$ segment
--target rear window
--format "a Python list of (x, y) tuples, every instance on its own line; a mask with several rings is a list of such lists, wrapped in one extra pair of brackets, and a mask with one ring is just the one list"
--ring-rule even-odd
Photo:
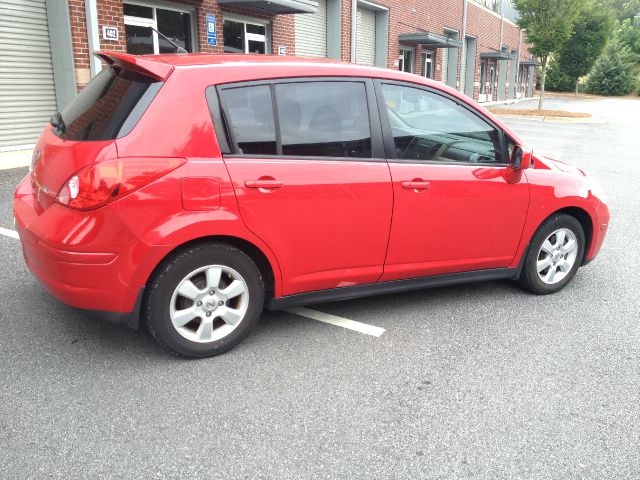
[(100, 72), (61, 113), (65, 126), (64, 132), (60, 132), (54, 129), (58, 135), (68, 140), (85, 141), (111, 140), (125, 136), (131, 131), (146, 109), (162, 85), (161, 82), (131, 71), (118, 69), (111, 67)]

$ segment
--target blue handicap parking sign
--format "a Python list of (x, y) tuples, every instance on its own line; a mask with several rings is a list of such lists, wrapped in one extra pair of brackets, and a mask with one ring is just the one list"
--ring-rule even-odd
[(217, 37), (216, 26), (215, 15), (207, 14), (206, 16), (207, 38), (207, 43), (212, 46), (216, 46), (217, 42)]

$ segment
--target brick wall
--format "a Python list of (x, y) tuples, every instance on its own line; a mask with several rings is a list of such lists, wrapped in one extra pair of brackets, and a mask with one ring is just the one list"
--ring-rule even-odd
[[(389, 9), (389, 46), (387, 64), (388, 68), (396, 68), (400, 45), (397, 38), (400, 34), (427, 31), (443, 36), (445, 29), (457, 31), (461, 42), (463, 0), (372, 0)], [(295, 21), (293, 15), (279, 15), (273, 16), (261, 15), (235, 8), (221, 8), (215, 0), (179, 0), (174, 3), (195, 7), (197, 21), (197, 47), (200, 52), (213, 53), (222, 53), (224, 43), (222, 21), (225, 13), (236, 14), (270, 21), (270, 29), (272, 53), (277, 54), (279, 45), (286, 47), (288, 56), (295, 54)], [(473, 1), (468, 0), (467, 34), (478, 38), (475, 72), (475, 87), (474, 98), (478, 98), (480, 63), (480, 53), (490, 51), (500, 51), (500, 16)], [(89, 57), (84, 0), (69, 0), (77, 83), (81, 87), (90, 79)], [(101, 50), (126, 51), (126, 43), (123, 13), (123, 0), (98, 0), (98, 24), (101, 34), (103, 25), (118, 27), (119, 38), (117, 42), (100, 39)], [(351, 0), (342, 0), (342, 39), (341, 56), (344, 61), (351, 61)], [(503, 45), (511, 51), (518, 48), (519, 30), (511, 22), (503, 20)], [(207, 44), (206, 14), (215, 14), (218, 29), (217, 44), (214, 48)], [(435, 49), (434, 78), (441, 81), (446, 67), (444, 49)], [(414, 73), (422, 74), (422, 47), (415, 46)], [(464, 60), (461, 56), (462, 48), (457, 50), (458, 60), (458, 79)], [(524, 40), (520, 54), (521, 59), (529, 58)], [(457, 51), (450, 48), (448, 54), (453, 54)], [(510, 78), (507, 71), (507, 84)], [(498, 75), (496, 70), (496, 89)]]
[[(194, 7), (196, 12), (197, 26), (196, 33), (197, 39), (196, 46), (198, 51), (208, 53), (223, 53), (224, 40), (222, 24), (224, 12), (256, 18), (260, 18), (271, 21), (271, 37), (272, 53), (278, 54), (278, 46), (285, 46), (289, 55), (294, 55), (295, 48), (294, 18), (290, 15), (280, 15), (272, 16), (262, 15), (235, 8), (229, 8), (221, 9), (215, 0), (180, 0), (173, 3)], [(126, 40), (123, 7), (123, 0), (98, 0), (98, 24), (100, 35), (100, 50), (126, 52)], [(69, 0), (70, 15), (76, 74), (76, 83), (80, 89), (90, 80), (90, 65), (84, 0)], [(217, 37), (217, 46), (211, 46), (207, 44), (206, 14), (212, 14), (216, 16)], [(102, 39), (102, 26), (117, 27), (119, 34), (119, 41), (111, 41)]]

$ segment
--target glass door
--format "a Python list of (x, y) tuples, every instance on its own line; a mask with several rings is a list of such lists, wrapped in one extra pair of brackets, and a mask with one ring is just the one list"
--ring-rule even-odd
[(483, 102), (487, 101), (488, 96), (486, 92), (487, 81), (488, 65), (488, 60), (482, 60), (480, 66), (479, 94), (478, 101)]
[(492, 64), (490, 68), (490, 75), (489, 96), (489, 101), (492, 101), (494, 97), (495, 89), (496, 71), (496, 67)]
[(434, 59), (435, 55), (433, 51), (426, 51), (422, 53), (422, 75), (427, 78), (434, 79)]
[(413, 73), (413, 56), (414, 52), (413, 49), (407, 48), (400, 48), (399, 55), (399, 70), (409, 73)]

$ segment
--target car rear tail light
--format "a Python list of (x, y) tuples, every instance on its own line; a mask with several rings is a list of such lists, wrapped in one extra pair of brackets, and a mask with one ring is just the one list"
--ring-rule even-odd
[(125, 158), (127, 159), (110, 160), (90, 165), (80, 170), (68, 179), (59, 192), (56, 199), (58, 203), (81, 210), (89, 210), (98, 208), (121, 198), (165, 175), (185, 163), (186, 159), (178, 158)]

